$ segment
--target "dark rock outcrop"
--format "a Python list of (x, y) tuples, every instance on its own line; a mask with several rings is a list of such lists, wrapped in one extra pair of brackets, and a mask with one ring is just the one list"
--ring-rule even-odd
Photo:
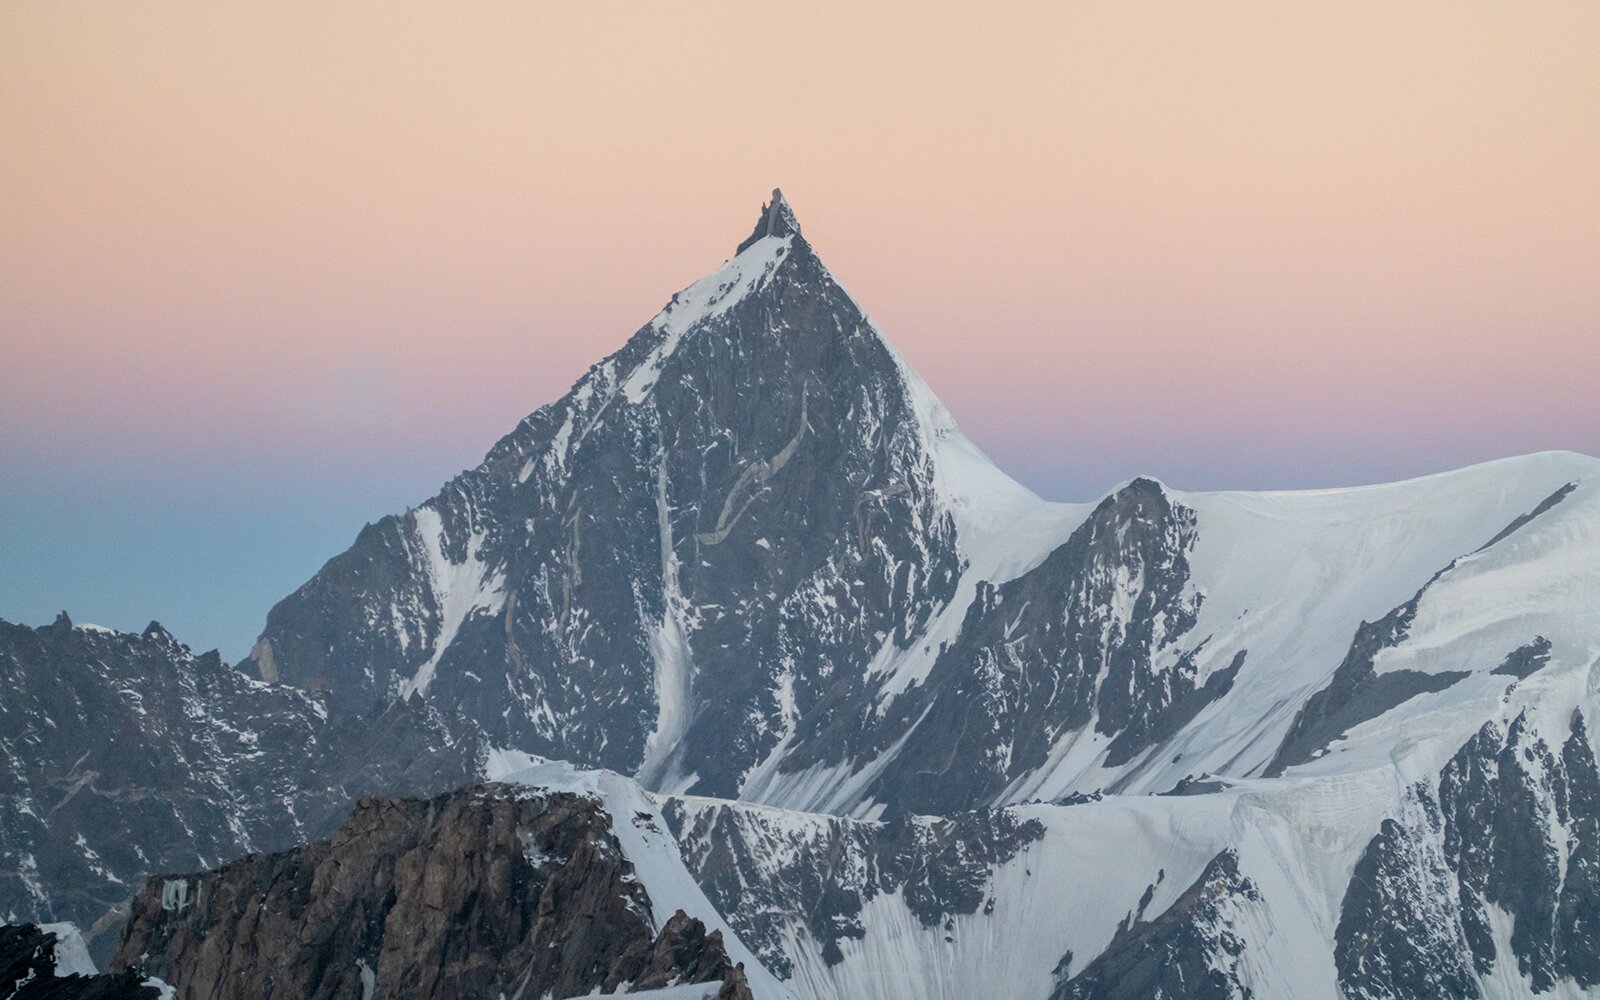
[[(1446, 689), (1469, 675), (1467, 671), (1444, 671), (1433, 674), (1404, 669), (1378, 674), (1373, 667), (1379, 652), (1399, 646), (1408, 636), (1424, 593), (1459, 564), (1459, 558), (1434, 574), (1412, 598), (1376, 622), (1362, 622), (1347, 653), (1328, 685), (1304, 703), (1264, 774), (1269, 777), (1280, 775), (1288, 768), (1310, 760), (1360, 722), (1374, 719), (1414, 697)], [(1515, 652), (1492, 673), (1524, 677), (1541, 667), (1549, 658), (1549, 642), (1540, 636), (1529, 646)], [(1476, 551), (1482, 552), (1514, 535), (1520, 529), (1557, 505), (1576, 488), (1576, 483), (1569, 483), (1514, 520)]]
[(734, 804), (671, 800), (663, 814), (679, 843), (685, 863), (712, 903), (768, 968), (783, 978), (792, 974), (792, 963), (781, 947), (786, 930), (796, 921), (817, 944), (826, 963), (841, 961), (840, 941), (863, 937), (862, 909), (877, 896), (897, 893), (924, 928), (936, 927), (956, 915), (976, 913), (991, 900), (989, 879), (995, 867), (1008, 861), (1044, 835), (1037, 820), (1019, 820), (1009, 811), (967, 813), (946, 818), (904, 817), (885, 823), (816, 816), (798, 817), (788, 824), (769, 822), (762, 812)]
[(1543, 500), (1532, 510), (1519, 516), (1498, 533), (1478, 551), (1486, 549), (1497, 544), (1513, 534), (1532, 521), (1552, 509), (1567, 498), (1578, 486), (1578, 482), (1570, 482), (1565, 484)]
[[(1070, 538), (1035, 569), (1001, 586), (981, 585), (957, 639), (939, 656), (926, 683), (894, 702), (887, 721), (874, 733), (880, 751), (909, 733), (909, 742), (873, 787), (892, 810), (939, 814), (990, 803), (1016, 778), (1042, 766), (1060, 739), (1089, 726), (1111, 738), (1106, 761), (1110, 767), (1127, 763), (1152, 744), (1170, 736), (1230, 688), (1246, 657), (1243, 650), (1201, 679), (1199, 661), (1207, 640), (1191, 636), (1201, 599), (1190, 590), (1188, 555), (1195, 538), (1195, 512), (1172, 502), (1160, 484), (1141, 478), (1104, 500)], [(786, 766), (800, 767), (808, 761), (798, 754)], [(1163, 653), (1172, 661), (1159, 667)]]
[(1458, 921), (1449, 919), (1455, 895), (1451, 871), (1436, 838), (1441, 824), (1436, 804), (1425, 794), (1418, 795), (1419, 817), (1436, 836), (1419, 836), (1395, 819), (1386, 820), (1359, 860), (1345, 894), (1335, 935), (1335, 956), (1345, 994), (1355, 1000), (1386, 998), (1477, 998), (1479, 994), (1470, 949)]
[(1520, 680), (1532, 675), (1548, 663), (1551, 657), (1552, 644), (1549, 639), (1543, 636), (1536, 636), (1533, 640), (1509, 653), (1503, 662), (1490, 672), (1495, 675), (1505, 675), (1514, 677)]
[(1246, 944), (1233, 926), (1237, 907), (1259, 903), (1261, 896), (1254, 883), (1239, 872), (1237, 856), (1230, 850), (1215, 856), (1196, 881), (1165, 911), (1151, 920), (1130, 914), (1104, 951), (1051, 995), (1051, 1000), (1144, 1000), (1155, 996), (1172, 1000), (1248, 1000), (1253, 994), (1240, 978), (1238, 966)]
[(1312, 695), (1301, 708), (1264, 774), (1270, 777), (1281, 775), (1287, 768), (1311, 760), (1354, 726), (1378, 717), (1416, 696), (1444, 690), (1469, 675), (1464, 671), (1448, 671), (1432, 674), (1406, 669), (1377, 674), (1374, 665), (1379, 652), (1399, 645), (1407, 636), (1426, 586), (1411, 599), (1376, 622), (1364, 622), (1359, 626), (1348, 652), (1326, 687)]
[(593, 798), (493, 784), (475, 785), (429, 800), (363, 799), (332, 839), (278, 854), (249, 856), (213, 872), (153, 879), (135, 901), (117, 958), (161, 977), (186, 998), (309, 1000), (380, 998), (563, 997), (679, 983), (722, 981), (732, 967), (719, 934), (679, 911), (653, 931), (651, 902), (611, 829), (611, 818)]
[(108, 974), (64, 973), (57, 967), (57, 934), (33, 924), (0, 925), (0, 994), (8, 1000), (159, 1000), (160, 990), (152, 985), (145, 985), (143, 978), (130, 969)]
[(743, 963), (738, 963), (736, 967), (726, 972), (721, 986), (716, 995), (715, 1000), (754, 1000), (745, 975)]
[[(1480, 997), (1480, 979), (1505, 962), (1537, 992), (1548, 991), (1565, 979), (1585, 989), (1600, 985), (1600, 802), (1600, 773), (1581, 717), (1576, 717), (1558, 753), (1519, 716), (1508, 727), (1490, 722), (1462, 746), (1440, 774), (1437, 796), (1424, 785), (1413, 790), (1408, 815), (1386, 820), (1363, 854), (1344, 897), (1335, 945), (1341, 988), (1352, 998)], [(1495, 913), (1508, 925), (1509, 954), (1496, 942)]]

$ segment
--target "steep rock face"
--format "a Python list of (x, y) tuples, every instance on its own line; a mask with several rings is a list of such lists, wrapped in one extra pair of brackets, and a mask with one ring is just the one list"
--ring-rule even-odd
[(1241, 908), (1261, 903), (1261, 896), (1255, 884), (1239, 872), (1237, 855), (1227, 850), (1216, 857), (1196, 881), (1169, 909), (1148, 921), (1136, 916), (1123, 924), (1106, 950), (1052, 994), (1051, 1000), (1139, 1000), (1155, 996), (1175, 1000), (1247, 1000), (1254, 994), (1239, 974), (1246, 942), (1233, 928)]
[(117, 958), (172, 982), (180, 997), (370, 998), (391, 997), (571, 996), (724, 980), (733, 969), (719, 935), (680, 910), (655, 930), (650, 899), (612, 830), (611, 818), (594, 798), (490, 784), (473, 786), (430, 800), (363, 799), (332, 839), (273, 855), (252, 855), (211, 873), (153, 879), (136, 900)]
[(479, 721), (499, 744), (641, 774), (650, 784), (727, 795), (796, 725), (838, 703), (860, 703), (867, 665), (887, 644), (907, 645), (952, 594), (960, 568), (952, 517), (938, 502), (928, 447), (907, 377), (890, 350), (806, 242), (777, 194), (751, 239), (723, 268), (682, 292), (618, 353), (592, 368), (564, 399), (540, 409), (423, 507), (367, 527), (350, 549), (273, 610), (250, 663), (258, 674), (327, 690), (336, 710), (414, 694)]
[(1207, 637), (1191, 635), (1202, 598), (1191, 586), (1187, 554), (1194, 543), (1195, 513), (1171, 501), (1159, 484), (1141, 478), (1104, 500), (1062, 546), (1051, 552), (1037, 568), (1001, 586), (981, 585), (957, 639), (940, 654), (926, 682), (895, 702), (889, 722), (876, 733), (881, 748), (906, 740), (874, 786), (878, 798), (898, 809), (937, 813), (959, 810), (969, 803), (995, 801), (1014, 780), (1042, 767), (1059, 747), (1077, 737), (1102, 741), (1106, 766), (1122, 765), (1181, 727), (1207, 704), (1228, 691), (1246, 655), (1241, 650), (1227, 666), (1201, 678), (1195, 660)]
[(783, 947), (796, 917), (828, 965), (840, 962), (840, 942), (863, 936), (863, 911), (876, 897), (897, 894), (924, 929), (937, 928), (954, 915), (975, 913), (992, 900), (987, 884), (993, 866), (1007, 862), (1044, 834), (1039, 822), (1020, 820), (1005, 811), (964, 814), (947, 818), (909, 817), (886, 823), (811, 816), (811, 822), (786, 822), (783, 814), (696, 801), (670, 800), (662, 812), (682, 848), (685, 863), (712, 902), (772, 972), (788, 979), (795, 970)]
[(1472, 965), (1472, 955), (1461, 926), (1452, 875), (1439, 839), (1440, 821), (1436, 803), (1424, 792), (1415, 797), (1411, 827), (1397, 819), (1386, 819), (1358, 862), (1347, 888), (1335, 940), (1342, 988), (1353, 998), (1445, 997), (1474, 998), (1480, 996)]
[(467, 729), (452, 731), (438, 715), (416, 706), (393, 705), (374, 716), (330, 721), (319, 699), (299, 690), (253, 682), (209, 653), (197, 657), (154, 623), (140, 635), (73, 626), (65, 616), (38, 630), (0, 622), (0, 851), (0, 914), (14, 919), (65, 919), (81, 924), (97, 957), (108, 955), (116, 915), (144, 876), (158, 870), (214, 865), (250, 850), (279, 849), (331, 830), (358, 792), (452, 788), (475, 773), (478, 750)]
[(1600, 771), (1580, 715), (1557, 751), (1518, 714), (1507, 727), (1489, 722), (1459, 750), (1439, 775), (1437, 793), (1425, 784), (1412, 790), (1410, 807), (1398, 818), (1389, 819), (1367, 847), (1346, 892), (1336, 940), (1341, 985), (1350, 996), (1385, 998), (1436, 996), (1473, 997), (1498, 995), (1495, 982), (1519, 982), (1536, 993), (1571, 984), (1587, 989), (1600, 985), (1600, 950), (1594, 933), (1600, 918)]
[(86, 955), (63, 956), (62, 925), (52, 927), (24, 924), (20, 925), (0, 925), (0, 995), (7, 1000), (160, 1000), (162, 993), (159, 984), (145, 980), (131, 970), (102, 975), (95, 972)]

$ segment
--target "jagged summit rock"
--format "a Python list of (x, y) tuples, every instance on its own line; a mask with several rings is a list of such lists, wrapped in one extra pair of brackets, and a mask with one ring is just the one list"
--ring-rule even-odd
[(741, 253), (760, 240), (769, 236), (779, 237), (800, 236), (801, 230), (795, 214), (779, 188), (774, 188), (769, 202), (763, 204), (761, 217), (751, 235), (739, 245), (736, 252)]

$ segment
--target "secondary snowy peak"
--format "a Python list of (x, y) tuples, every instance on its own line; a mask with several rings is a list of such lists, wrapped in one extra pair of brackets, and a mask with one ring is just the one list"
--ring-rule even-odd
[(1593, 605), (1600, 586), (1600, 463), (1583, 456), (1551, 452), (1380, 487), (1293, 493), (1185, 493), (1139, 479), (1113, 492), (1030, 569), (998, 583), (982, 582), (911, 649), (890, 661), (871, 716), (806, 720), (801, 727), (824, 733), (745, 783), (743, 797), (786, 806), (866, 815), (904, 810), (932, 812), (1105, 792), (1150, 793), (1267, 773), (1357, 771), (1390, 765), (1400, 752), (1434, 747), (1418, 767), (1438, 769), (1440, 748), (1456, 746), (1499, 708), (1509, 679), (1532, 691), (1559, 676), (1582, 677), (1593, 666)]

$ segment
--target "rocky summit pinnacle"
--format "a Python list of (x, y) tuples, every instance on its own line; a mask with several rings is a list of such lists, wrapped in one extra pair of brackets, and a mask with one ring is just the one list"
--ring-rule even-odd
[(768, 236), (800, 236), (801, 228), (793, 211), (779, 188), (773, 188), (771, 201), (763, 205), (761, 218), (751, 235), (739, 245), (736, 252), (741, 253), (761, 239)]

